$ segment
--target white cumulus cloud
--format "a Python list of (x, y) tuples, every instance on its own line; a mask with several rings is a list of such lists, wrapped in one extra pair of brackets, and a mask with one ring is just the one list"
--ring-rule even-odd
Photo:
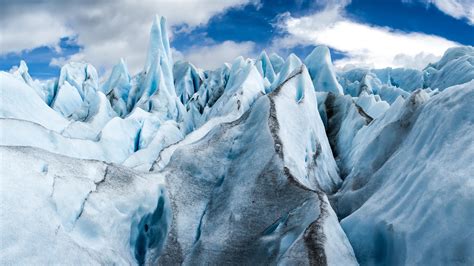
[(193, 46), (180, 54), (181, 58), (192, 63), (200, 68), (207, 69), (215, 69), (223, 65), (225, 62), (230, 63), (238, 56), (249, 57), (254, 57), (256, 52), (256, 47), (255, 43), (249, 41), (243, 42), (225, 41), (221, 43), (212, 44), (205, 46)]
[(435, 61), (449, 48), (460, 44), (441, 37), (417, 32), (403, 32), (387, 27), (382, 27), (370, 25), (351, 20), (344, 15), (344, 5), (331, 5), (317, 13), (301, 17), (293, 17), (288, 14), (281, 16), (279, 22), (279, 27), (286, 35), (280, 38), (275, 39), (273, 45), (279, 49), (288, 49), (300, 45), (325, 45), (345, 53), (348, 57), (335, 61), (336, 66), (341, 67), (348, 65), (365, 65), (371, 67), (407, 67), (422, 68), (431, 62)]
[(72, 34), (72, 31), (65, 26), (62, 21), (51, 15), (47, 12), (37, 12), (33, 15), (26, 13), (21, 13), (10, 19), (0, 19), (0, 54), (3, 54), (11, 52), (20, 52), (24, 50), (30, 50), (40, 46), (46, 46), (59, 49), (59, 43), (61, 38)]
[[(441, 11), (446, 14), (457, 19), (466, 19), (470, 25), (474, 25), (474, 0), (417, 0), (429, 5), (433, 5)], [(412, 1), (403, 0), (406, 2), (410, 2)]]
[(3, 1), (0, 13), (0, 55), (10, 53), (16, 53), (42, 46), (57, 47), (61, 37), (73, 37), (82, 48), (79, 53), (68, 58), (58, 58), (51, 61), (51, 65), (63, 64), (66, 60), (84, 60), (90, 62), (100, 69), (107, 70), (119, 61), (120, 57), (124, 57), (132, 73), (139, 71), (144, 64), (149, 37), (149, 30), (155, 14), (166, 16), (170, 27), (178, 26), (183, 30), (188, 30), (198, 26), (207, 24), (212, 17), (218, 16), (231, 8), (240, 8), (250, 4), (259, 5), (259, 0), (144, 0), (140, 1), (130, 0), (98, 1), (92, 0), (24, 0), (20, 1)]

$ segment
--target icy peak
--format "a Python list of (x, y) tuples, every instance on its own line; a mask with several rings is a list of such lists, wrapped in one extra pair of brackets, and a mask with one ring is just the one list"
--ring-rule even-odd
[(118, 83), (130, 83), (130, 76), (125, 62), (123, 58), (121, 58), (119, 62), (113, 67), (112, 72), (109, 78), (102, 86), (101, 90), (106, 94), (110, 93), (115, 87), (119, 85)]
[(84, 97), (84, 89), (83, 83), (87, 83), (92, 89), (97, 90), (98, 86), (98, 75), (96, 70), (91, 64), (82, 62), (69, 62), (61, 68), (59, 80), (58, 85), (61, 86), (66, 82), (67, 82), (75, 88), (82, 97)]
[(284, 62), (283, 58), (278, 55), (279, 54), (273, 53), (269, 56), (269, 58), (271, 62), (273, 67), (276, 74), (280, 72), (282, 65), (283, 67)]
[(139, 107), (149, 112), (154, 113), (163, 121), (171, 119), (179, 122), (183, 120), (186, 112), (183, 106), (176, 95), (172, 68), (173, 64), (166, 27), (166, 20), (164, 17), (156, 16), (150, 31), (150, 39), (147, 59), (144, 71), (138, 74), (134, 79), (134, 83), (130, 91), (127, 103), (127, 109), (130, 111), (137, 107)]
[(274, 81), (275, 77), (275, 72), (271, 62), (266, 52), (262, 51), (256, 63), (257, 70), (259, 71), (263, 78), (267, 79), (270, 84)]
[(123, 58), (120, 58), (118, 65), (123, 69), (124, 69), (125, 72), (128, 73), (128, 69), (125, 62)]
[(343, 94), (342, 86), (338, 83), (328, 47), (324, 46), (318, 46), (306, 57), (305, 62), (313, 81), (314, 88), (318, 91), (323, 91), (332, 92), (338, 94)]
[(127, 99), (131, 86), (131, 81), (129, 73), (126, 65), (123, 59), (121, 58), (118, 64), (115, 65), (109, 78), (104, 84), (101, 89), (104, 94), (106, 94), (113, 108), (118, 115), (122, 117), (127, 114)]
[(28, 68), (26, 62), (23, 60), (20, 61), (20, 67), (19, 65), (18, 71), (23, 72), (28, 72)]
[(292, 72), (298, 71), (301, 67), (303, 63), (302, 64), (301, 60), (293, 53), (289, 55), (284, 63), (281, 67), (281, 69), (278, 75), (273, 83), (272, 82), (271, 90), (273, 90), (282, 83), (290, 76), (294, 73)]
[(20, 78), (23, 79), (26, 84), (35, 89), (36, 93), (44, 100), (45, 96), (41, 88), (40, 84), (39, 84), (32, 79), (28, 72), (28, 67), (25, 61), (21, 60), (20, 62), (20, 66), (18, 67), (14, 73), (16, 75)]
[(166, 18), (157, 15), (154, 19), (151, 29), (150, 34), (149, 48), (147, 57), (147, 61), (145, 67), (145, 71), (149, 70), (153, 62), (158, 61), (162, 57), (166, 57), (172, 66), (172, 58), (170, 50), (169, 40), (166, 27)]

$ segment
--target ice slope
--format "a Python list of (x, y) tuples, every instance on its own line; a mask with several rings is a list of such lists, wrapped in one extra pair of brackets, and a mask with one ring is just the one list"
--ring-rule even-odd
[[(316, 96), (308, 71), (301, 61), (295, 62), (294, 57), (290, 56), (285, 64), (284, 68), (288, 67), (289, 73), (275, 90), (268, 95), (270, 99), (278, 120), (278, 125), (285, 125), (279, 127), (279, 138), (281, 143), (276, 143), (282, 146), (285, 155), (284, 158), (285, 164), (292, 172), (300, 182), (314, 189), (317, 187), (327, 192), (331, 191), (339, 183), (339, 178), (333, 156), (325, 133), (324, 126), (318, 112)], [(327, 176), (331, 180), (333, 184), (328, 184), (328, 180), (318, 179)], [(316, 177), (318, 185), (312, 183), (312, 176)], [(303, 123), (307, 125), (302, 127)], [(289, 67), (294, 64), (293, 68)]]
[[(333, 190), (340, 181), (316, 106), (313, 86), (307, 70), (302, 64), (294, 68), (284, 82), (270, 95), (261, 96), (239, 119), (229, 122), (218, 122), (216, 117), (191, 134), (180, 143), (164, 150), (155, 165), (166, 178), (173, 214), (172, 224), (163, 253), (159, 259), (160, 264), (180, 263), (191, 264), (198, 261), (203, 264), (227, 263), (250, 264), (286, 264), (290, 258), (297, 257), (302, 264), (337, 262), (347, 265), (356, 264), (350, 246), (338, 224), (324, 193)], [(298, 123), (290, 124), (284, 112), (285, 107), (292, 113), (298, 114), (309, 123)], [(171, 158), (167, 159), (166, 152), (172, 150)]]
[[(181, 140), (184, 136), (178, 124), (172, 120), (163, 122), (149, 113), (137, 108), (125, 119), (118, 117), (108, 120), (98, 132), (91, 130), (90, 125), (94, 125), (94, 120), (89, 123), (73, 122), (60, 132), (53, 131), (37, 123), (16, 119), (0, 118), (0, 125), (2, 129), (0, 136), (0, 146), (28, 146), (41, 148), (50, 152), (83, 159), (94, 159), (116, 163), (122, 163), (129, 167), (149, 168), (162, 149)], [(102, 93), (103, 101), (108, 102)], [(36, 136), (31, 139), (31, 135)]]
[(273, 91), (289, 77), (295, 69), (300, 68), (302, 64), (301, 60), (294, 54), (292, 53), (287, 57), (278, 74), (276, 78), (270, 88), (266, 89), (266, 93), (269, 93)]
[(353, 139), (348, 157), (347, 164), (343, 166), (346, 170), (351, 170), (341, 188), (335, 198), (339, 201), (334, 206), (340, 217), (345, 217), (360, 207), (364, 200), (370, 197), (370, 193), (359, 189), (363, 187), (371, 178), (371, 176), (378, 171), (397, 150), (406, 137), (417, 118), (420, 109), (429, 97), (424, 91), (417, 91), (406, 101), (400, 98), (390, 108), (380, 119), (376, 119), (367, 126), (360, 129)]
[(121, 265), (137, 265), (136, 254), (150, 254), (158, 252), (162, 246), (159, 235), (166, 234), (169, 221), (169, 207), (163, 183), (163, 178), (158, 175), (139, 174), (123, 167), (107, 164), (97, 161), (81, 160), (52, 154), (39, 149), (24, 147), (0, 147), (1, 155), (0, 174), (2, 178), (0, 189), (1, 198), (0, 211), (0, 228), (2, 237), (0, 239), (0, 261), (4, 264), (37, 265), (59, 264), (96, 265), (112, 264)]
[[(2, 71), (0, 74), (0, 86), (1, 94), (0, 117), (24, 120), (36, 123), (53, 131), (60, 132), (66, 128), (70, 122), (50, 108), (40, 97), (33, 88), (23, 81), (17, 78), (13, 75)], [(30, 139), (31, 135), (28, 136)]]
[(1, 118), (0, 121), (1, 132), (0, 137), (0, 146), (25, 146), (41, 148), (50, 152), (83, 159), (95, 159), (110, 162), (121, 163), (136, 151), (136, 136), (139, 132), (141, 126), (138, 122), (131, 120), (124, 120), (116, 118), (109, 122), (105, 128), (101, 131), (100, 138), (96, 140), (82, 139), (66, 137), (54, 131), (52, 131), (38, 124), (22, 120)]
[(16, 68), (13, 72), (14, 73), (12, 74), (21, 79), (28, 85), (33, 88), (38, 95), (44, 102), (49, 103), (52, 96), (50, 91), (44, 89), (40, 81), (36, 80), (32, 80), (34, 79), (29, 75), (28, 71), (28, 67), (25, 61), (21, 60), (20, 62), (20, 66)]
[(358, 68), (338, 73), (337, 79), (342, 86), (346, 94), (350, 94), (355, 97), (359, 96), (364, 91), (379, 95), (384, 100), (391, 104), (399, 95), (405, 98), (408, 96), (407, 92), (411, 92), (423, 88), (429, 88), (432, 90), (442, 90), (451, 86), (465, 83), (474, 79), (474, 48), (471, 46), (449, 48), (437, 63), (430, 64), (422, 71), (413, 69), (401, 68), (368, 69)]
[(366, 265), (382, 264), (403, 265), (425, 264), (434, 265), (456, 264), (469, 265), (474, 261), (473, 252), (472, 229), (474, 218), (474, 213), (470, 207), (474, 204), (473, 185), (470, 179), (473, 171), (474, 148), (471, 134), (474, 125), (472, 104), (474, 100), (474, 80), (465, 84), (451, 87), (430, 98), (424, 91), (415, 91), (407, 101), (398, 100), (380, 120), (375, 120), (368, 126), (360, 130), (354, 139), (352, 161), (347, 168), (352, 170), (346, 179), (341, 189), (334, 198), (333, 205), (343, 219), (341, 223), (353, 247), (359, 263)]
[(80, 158), (97, 159), (112, 162), (121, 163), (136, 150), (135, 144), (136, 136), (141, 127), (140, 122), (131, 119), (123, 120), (119, 118), (114, 119), (115, 115), (104, 94), (95, 91), (88, 108), (93, 115), (86, 121), (69, 121), (60, 114), (52, 109), (34, 92), (33, 88), (9, 73), (0, 72), (2, 103), (0, 107), (1, 139), (1, 145), (29, 146), (42, 148), (52, 152)]
[(424, 78), (425, 82), (424, 87), (427, 88), (443, 90), (444, 89), (451, 86), (465, 83), (474, 79), (474, 47), (470, 46), (465, 46), (461, 47), (456, 47), (448, 49), (443, 56), (437, 63), (427, 66), (424, 70)]

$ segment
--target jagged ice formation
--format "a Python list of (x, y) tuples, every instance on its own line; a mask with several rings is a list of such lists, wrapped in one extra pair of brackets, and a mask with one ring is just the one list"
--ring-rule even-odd
[(0, 262), (7, 264), (217, 265), (474, 265), (474, 184), (472, 180), (474, 152), (474, 48), (469, 46), (448, 49), (441, 59), (421, 70), (399, 68), (338, 70), (334, 68), (328, 47), (318, 46), (303, 61), (293, 54), (285, 58), (264, 52), (254, 59), (240, 57), (213, 70), (203, 70), (186, 61), (173, 62), (164, 18), (156, 17), (151, 28), (148, 54), (143, 70), (131, 76), (124, 60), (120, 60), (104, 83), (100, 83), (96, 68), (84, 62), (71, 62), (62, 67), (59, 79), (44, 82), (32, 79), (25, 61), (9, 72), (0, 72), (1, 105)]

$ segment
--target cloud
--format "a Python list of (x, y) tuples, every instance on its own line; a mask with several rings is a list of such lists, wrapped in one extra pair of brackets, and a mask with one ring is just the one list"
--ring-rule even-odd
[[(457, 19), (466, 19), (469, 25), (474, 25), (474, 1), (470, 0), (417, 0), (424, 3), (428, 5), (433, 5), (441, 11), (446, 14)], [(408, 0), (404, 0), (405, 2)]]
[(363, 65), (371, 67), (412, 67), (421, 68), (430, 62), (435, 61), (442, 55), (447, 48), (460, 45), (457, 43), (438, 36), (414, 32), (404, 32), (386, 27), (380, 27), (357, 22), (345, 17), (343, 5), (330, 5), (321, 11), (314, 14), (297, 18), (286, 15), (282, 16), (279, 21), (279, 29), (284, 32), (286, 36), (274, 39), (273, 46), (279, 49), (288, 49), (300, 45), (325, 45), (342, 52), (346, 54), (346, 58), (335, 61), (335, 66), (342, 67), (347, 64), (356, 65)]
[[(257, 0), (154, 0), (145, 0), (141, 1), (129, 0), (102, 1), (88, 0), (73, 0), (69, 1), (57, 0), (24, 0), (22, 1), (7, 1), (3, 3), (0, 17), (1, 33), (1, 54), (16, 52), (32, 49), (40, 46), (57, 47), (61, 37), (75, 36), (78, 45), (82, 47), (79, 54), (73, 55), (71, 59), (82, 59), (90, 62), (100, 69), (108, 69), (119, 61), (120, 57), (124, 57), (132, 72), (137, 72), (143, 67), (148, 45), (149, 31), (154, 15), (158, 14), (167, 17), (170, 28), (177, 25), (182, 29), (190, 29), (207, 24), (212, 17), (218, 16), (231, 8), (239, 8), (250, 4), (259, 5)], [(57, 65), (62, 59), (62, 63), (69, 58), (52, 60), (51, 65)]]
[(49, 64), (49, 66), (61, 67), (67, 63), (68, 59), (69, 58), (63, 57), (59, 57), (57, 58), (52, 58)]
[(40, 46), (45, 46), (54, 48), (58, 50), (61, 37), (69, 35), (72, 33), (61, 21), (46, 12), (37, 12), (33, 16), (27, 13), (18, 14), (14, 19), (1, 19), (0, 36), (0, 41), (1, 53), (15, 52), (17, 53), (26, 50), (31, 50)]
[(200, 68), (207, 69), (215, 69), (221, 66), (226, 62), (231, 63), (235, 58), (239, 56), (248, 57), (254, 57), (256, 54), (256, 44), (249, 41), (245, 42), (223, 41), (225, 42), (203, 46), (193, 46), (181, 53), (177, 55), (183, 59), (189, 61), (195, 65)]

